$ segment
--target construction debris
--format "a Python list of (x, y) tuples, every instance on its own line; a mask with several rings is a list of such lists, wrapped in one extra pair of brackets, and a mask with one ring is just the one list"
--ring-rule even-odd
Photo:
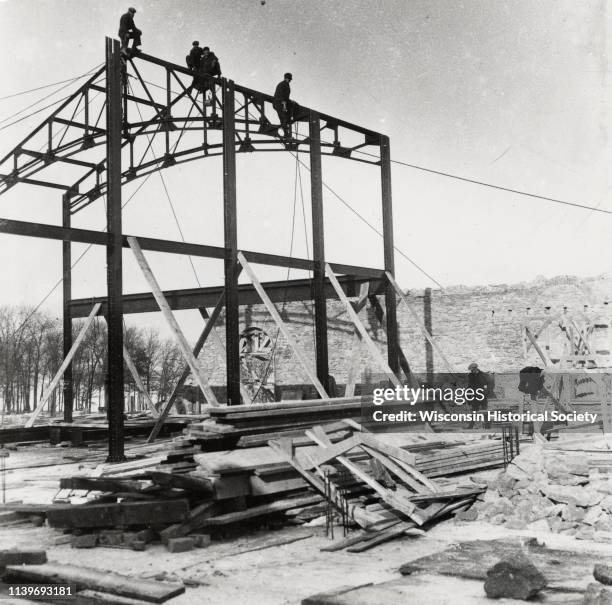
[(510, 529), (524, 529), (539, 521), (545, 521), (550, 531), (603, 542), (612, 541), (612, 478), (607, 471), (608, 466), (598, 462), (600, 457), (612, 462), (612, 451), (602, 451), (595, 460), (583, 453), (545, 448), (536, 445), (515, 458), (509, 466), (488, 484), (488, 489), (482, 500), (474, 505), (479, 517), (487, 519), (494, 524), (503, 524)]
[(510, 558), (502, 559), (487, 571), (487, 578), (484, 585), (485, 592), (489, 598), (507, 598), (527, 600), (535, 596), (548, 585), (546, 579), (542, 574), (524, 554), (520, 553)]

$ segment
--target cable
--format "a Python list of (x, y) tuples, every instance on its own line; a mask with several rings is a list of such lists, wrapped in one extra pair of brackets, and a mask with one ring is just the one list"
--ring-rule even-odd
[(51, 87), (70, 82), (72, 82), (82, 77), (87, 74), (85, 74), (78, 76), (64, 80), (54, 83), (45, 85), (35, 88), (17, 93), (15, 93), (2, 97), (0, 97), (0, 101), (19, 96), (33, 92)]
[[(391, 162), (400, 165), (445, 177), (495, 189), (507, 192), (525, 196), (550, 202), (607, 214), (612, 214), (612, 210), (601, 209), (595, 206), (591, 206), (567, 201), (514, 189), (493, 184), (473, 179), (420, 166), (397, 160), (392, 159)], [(363, 151), (356, 150), (355, 152), (375, 158), (379, 156)]]
[[(182, 241), (186, 241), (178, 218), (161, 170), (157, 170), (159, 175), (168, 201)], [(189, 254), (188, 259), (192, 269), (194, 276), (199, 287), (201, 286), (192, 258)], [(152, 146), (152, 141), (155, 135), (151, 138), (148, 134), (147, 137), (149, 141), (149, 147), (155, 161), (158, 161)], [(138, 104), (137, 103), (137, 108), (141, 122), (144, 122), (144, 120)], [(127, 87), (132, 93), (134, 92), (129, 82), (128, 81)]]
[[(5, 118), (0, 120), (0, 124), (3, 124), (9, 120), (47, 99), (68, 87), (70, 84), (65, 85), (67, 86), (63, 86), (49, 95), (46, 96)], [(69, 98), (72, 95), (68, 95), (60, 99), (23, 117), (0, 128), (2, 130), (20, 122), (48, 108)], [(96, 71), (103, 64), (100, 64), (79, 77), (72, 80), (71, 83)]]
[[(366, 219), (333, 189), (322, 180), (323, 187), (329, 191), (333, 195), (354, 214), (372, 230), (384, 239), (383, 233), (379, 230)], [(394, 250), (399, 253), (402, 257), (410, 263), (420, 272), (438, 286), (441, 290), (445, 290), (444, 286), (417, 263), (409, 257), (394, 244)], [(300, 164), (310, 171), (310, 168), (299, 159), (296, 154), (292, 154)]]

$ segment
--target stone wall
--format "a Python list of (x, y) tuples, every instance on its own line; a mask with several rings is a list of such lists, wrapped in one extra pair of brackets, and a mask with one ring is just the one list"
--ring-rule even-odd
[[(409, 297), (420, 318), (424, 318), (427, 307), (431, 304), (431, 324), (434, 337), (451, 364), (459, 371), (464, 372), (471, 361), (478, 361), (482, 368), (494, 372), (515, 371), (526, 365), (541, 364), (539, 357), (525, 339), (524, 325), (534, 333), (549, 319), (553, 319), (538, 340), (552, 358), (562, 355), (567, 338), (558, 326), (558, 318), (572, 319), (579, 330), (587, 323), (599, 326), (593, 336), (598, 351), (608, 351), (612, 348), (610, 324), (612, 320), (612, 278), (603, 277), (580, 279), (569, 275), (550, 279), (541, 278), (530, 283), (476, 287), (454, 287), (444, 290), (410, 292)], [(282, 336), (263, 305), (241, 308), (241, 329), (254, 325), (265, 331), (272, 341), (274, 382), (278, 385), (306, 384), (308, 379), (288, 344)], [(330, 372), (340, 384), (345, 382), (353, 344), (353, 327), (340, 302), (331, 300), (327, 303)], [(305, 352), (314, 368), (314, 335), (312, 305), (307, 302), (296, 302), (277, 306), (288, 325), (290, 332)], [(401, 346), (414, 371), (423, 372), (427, 370), (427, 347), (422, 331), (401, 302), (398, 307)], [(201, 357), (215, 384), (224, 384), (224, 356), (212, 342)], [(370, 307), (361, 314), (370, 333), (384, 353), (386, 345), (386, 335)], [(372, 362), (365, 346), (360, 345), (361, 371), (377, 373), (381, 370)], [(440, 358), (433, 353), (433, 371), (442, 372), (446, 370)], [(223, 318), (219, 319), (217, 330), (223, 335)]]

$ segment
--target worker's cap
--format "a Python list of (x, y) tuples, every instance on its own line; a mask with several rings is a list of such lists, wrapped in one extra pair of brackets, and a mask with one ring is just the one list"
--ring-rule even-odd
[(197, 41), (193, 41), (192, 44), (193, 46), (197, 46), (199, 45), (199, 41), (195, 40)]
[(132, 13), (136, 13), (137, 12), (135, 8), (131, 7), (129, 7), (128, 10), (128, 12)]
[(206, 47), (203, 47), (203, 51), (210, 51), (210, 48), (208, 46), (204, 46)]
[(474, 362), (473, 362), (469, 364), (468, 369), (469, 370), (477, 369), (478, 368), (478, 364)]
[(284, 74), (284, 78), (287, 79), (292, 80), (292, 74), (288, 72)]

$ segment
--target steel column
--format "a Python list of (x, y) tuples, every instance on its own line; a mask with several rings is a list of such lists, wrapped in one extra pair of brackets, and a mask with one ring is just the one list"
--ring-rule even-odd
[(224, 266), (226, 310), (225, 320), (226, 334), (226, 357), (227, 401), (228, 405), (237, 405), (241, 404), (240, 393), (239, 325), (239, 308), (237, 258), (238, 251), (237, 236), (236, 166), (234, 96), (234, 81), (222, 79), (223, 132), (223, 189), (224, 211)]
[[(62, 318), (63, 328), (63, 358), (66, 358), (72, 346), (72, 321), (70, 304), (72, 296), (71, 279), (71, 243), (68, 241), (62, 241), (62, 250), (63, 288), (63, 314)], [(72, 363), (70, 363), (64, 372), (63, 379), (64, 422), (71, 423), (73, 420), (73, 382)], [(62, 224), (63, 228), (70, 228), (70, 197), (65, 193), (62, 197)]]
[[(390, 145), (388, 137), (381, 134), (380, 143), (382, 210), (384, 257), (384, 269), (394, 276), (394, 243), (392, 207), (391, 172)], [(393, 285), (387, 280), (385, 288), (386, 323), (388, 364), (394, 373), (399, 374), (399, 340), (396, 305), (396, 295)]]
[(319, 116), (316, 112), (310, 110), (309, 119), (311, 194), (312, 227), (313, 233), (313, 286), (315, 325), (315, 347), (317, 376), (325, 390), (329, 394), (329, 374), (327, 328), (327, 315), (325, 289), (324, 215), (323, 210), (322, 168), (321, 155), (320, 121)]
[(123, 361), (123, 308), (122, 285), (122, 227), (121, 204), (121, 161), (122, 101), (121, 78), (122, 64), (119, 41), (106, 38), (106, 115), (107, 137), (106, 145), (108, 190), (107, 195), (107, 229), (109, 236), (107, 247), (108, 347), (109, 399), (107, 403), (107, 411), (109, 426), (109, 462), (119, 462), (125, 460), (124, 451), (124, 392)]

